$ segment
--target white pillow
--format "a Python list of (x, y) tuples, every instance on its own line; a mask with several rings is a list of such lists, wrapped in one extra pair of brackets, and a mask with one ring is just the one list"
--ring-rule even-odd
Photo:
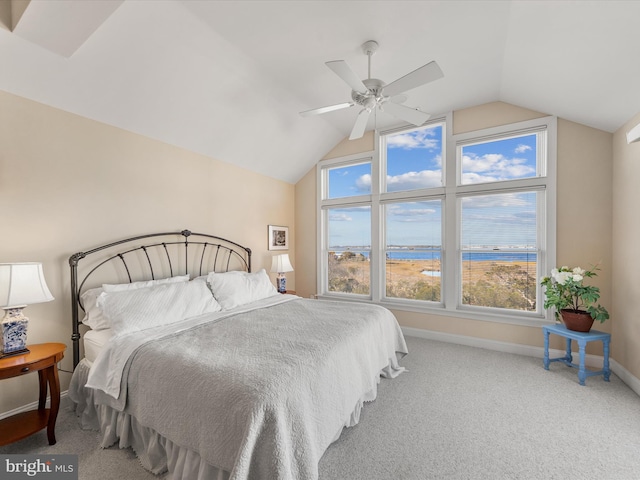
[(202, 314), (221, 310), (220, 306), (213, 297), (205, 282), (178, 282), (117, 292), (103, 292), (98, 298), (97, 305), (110, 323), (113, 331), (117, 335), (143, 330), (180, 321), (184, 319)]
[(103, 290), (100, 286), (99, 288), (94, 288), (86, 291), (80, 296), (85, 313), (82, 323), (95, 330), (102, 330), (110, 327), (107, 322), (103, 317), (96, 304), (97, 299), (102, 292), (103, 294)]
[(236, 307), (278, 294), (277, 290), (270, 280), (265, 270), (263, 269), (256, 273), (251, 273), (236, 271), (221, 273), (209, 273), (207, 281), (215, 298), (221, 306), (223, 310), (231, 309)]
[(189, 275), (182, 275), (163, 279), (134, 282), (122, 284), (104, 284), (100, 287), (85, 291), (81, 296), (82, 304), (85, 312), (85, 316), (82, 322), (94, 330), (101, 330), (110, 328), (109, 322), (102, 314), (101, 310), (97, 307), (96, 302), (101, 293), (105, 291), (109, 292), (130, 290), (163, 284), (189, 281)]
[(189, 275), (184, 275), (180, 276), (176, 276), (168, 278), (156, 280), (141, 281), (121, 284), (103, 284), (102, 287), (105, 292), (114, 292), (130, 290), (164, 284), (170, 283), (185, 282), (189, 281)]

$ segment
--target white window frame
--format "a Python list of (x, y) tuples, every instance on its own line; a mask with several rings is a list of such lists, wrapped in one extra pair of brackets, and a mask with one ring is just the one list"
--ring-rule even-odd
[[(319, 239), (317, 257), (317, 290), (320, 298), (373, 302), (392, 309), (479, 320), (536, 326), (553, 321), (553, 313), (542, 308), (544, 296), (542, 288), (537, 281), (538, 312), (530, 312), (461, 305), (461, 277), (458, 259), (460, 254), (460, 229), (461, 221), (460, 198), (471, 193), (500, 193), (519, 190), (544, 191), (544, 195), (538, 195), (538, 270), (541, 276), (556, 264), (556, 210), (557, 118), (550, 116), (454, 135), (452, 131), (452, 113), (437, 117), (426, 125), (444, 122), (443, 151), (443, 173), (444, 187), (397, 192), (382, 193), (385, 172), (384, 155), (380, 150), (380, 136), (404, 130), (410, 130), (409, 126), (376, 132), (374, 150), (319, 162), (317, 166), (318, 198), (317, 228)], [(441, 274), (442, 290), (441, 302), (391, 298), (385, 297), (385, 238), (383, 205), (390, 202), (427, 200), (443, 197), (442, 214), (442, 260), (444, 267)], [(328, 274), (325, 259), (328, 243), (325, 212), (330, 207), (352, 206), (371, 204), (371, 275), (370, 296), (366, 296), (327, 291)], [(538, 144), (538, 149), (546, 147), (546, 160), (535, 177), (491, 183), (461, 185), (461, 166), (457, 160), (459, 145), (524, 134), (542, 129), (546, 131), (546, 146)], [(329, 168), (356, 163), (371, 160), (371, 194), (330, 200), (326, 199), (326, 172)]]
[[(319, 162), (317, 166), (317, 186), (319, 211), (317, 217), (317, 231), (319, 235), (317, 258), (317, 287), (318, 297), (327, 297), (359, 301), (373, 301), (375, 297), (374, 292), (377, 277), (374, 273), (378, 267), (378, 263), (373, 259), (378, 255), (374, 255), (375, 241), (372, 233), (378, 230), (378, 225), (374, 225), (374, 218), (378, 217), (373, 210), (372, 199), (376, 196), (374, 192), (379, 194), (379, 187), (372, 181), (370, 194), (333, 199), (328, 199), (328, 171), (333, 168), (344, 166), (355, 165), (367, 162), (371, 162), (371, 175), (373, 179), (378, 177), (378, 166), (376, 161), (377, 151), (375, 150)], [(368, 296), (363, 295), (328, 291), (328, 264), (324, 261), (327, 257), (329, 241), (327, 223), (327, 211), (332, 208), (363, 206), (365, 205), (371, 206), (371, 245), (370, 266), (371, 270), (370, 279), (370, 292)]]

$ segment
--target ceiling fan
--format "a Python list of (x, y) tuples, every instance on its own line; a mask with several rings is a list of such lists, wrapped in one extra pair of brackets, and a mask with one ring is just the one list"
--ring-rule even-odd
[(402, 105), (406, 98), (402, 93), (445, 76), (437, 63), (433, 61), (394, 81), (388, 85), (379, 79), (371, 78), (371, 57), (377, 51), (379, 44), (371, 39), (362, 45), (362, 50), (368, 57), (368, 78), (361, 81), (358, 77), (344, 60), (339, 60), (326, 62), (327, 66), (352, 88), (351, 94), (352, 102), (347, 102), (300, 112), (303, 117), (330, 112), (358, 105), (364, 107), (359, 113), (354, 126), (349, 137), (350, 140), (361, 138), (364, 134), (370, 114), (376, 109), (386, 112), (402, 120), (418, 126), (424, 124), (430, 115), (417, 109)]

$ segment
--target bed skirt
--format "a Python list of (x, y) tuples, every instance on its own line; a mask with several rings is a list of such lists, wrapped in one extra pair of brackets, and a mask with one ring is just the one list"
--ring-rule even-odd
[[(121, 448), (132, 448), (144, 468), (155, 474), (170, 473), (166, 478), (173, 480), (229, 480), (232, 473), (211, 465), (202, 460), (198, 453), (174, 443), (154, 430), (139, 423), (135, 417), (106, 405), (96, 402), (94, 390), (85, 387), (91, 364), (84, 358), (75, 369), (69, 388), (69, 396), (76, 405), (76, 413), (83, 429), (98, 430), (102, 435), (99, 447), (106, 448), (117, 445)], [(363, 395), (349, 418), (335, 436), (334, 441), (340, 437), (343, 428), (356, 425), (359, 421), (361, 410), (364, 402), (373, 401), (377, 395), (377, 384), (372, 390)], [(390, 365), (381, 372), (381, 376), (394, 379), (400, 372)]]

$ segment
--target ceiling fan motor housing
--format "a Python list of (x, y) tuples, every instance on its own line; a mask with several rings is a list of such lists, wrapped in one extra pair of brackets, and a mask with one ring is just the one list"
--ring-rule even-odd
[(378, 79), (369, 78), (362, 81), (367, 88), (369, 90), (365, 93), (358, 92), (353, 89), (351, 96), (353, 101), (357, 104), (368, 108), (372, 108), (377, 104), (381, 104), (385, 99), (382, 93), (385, 83)]

